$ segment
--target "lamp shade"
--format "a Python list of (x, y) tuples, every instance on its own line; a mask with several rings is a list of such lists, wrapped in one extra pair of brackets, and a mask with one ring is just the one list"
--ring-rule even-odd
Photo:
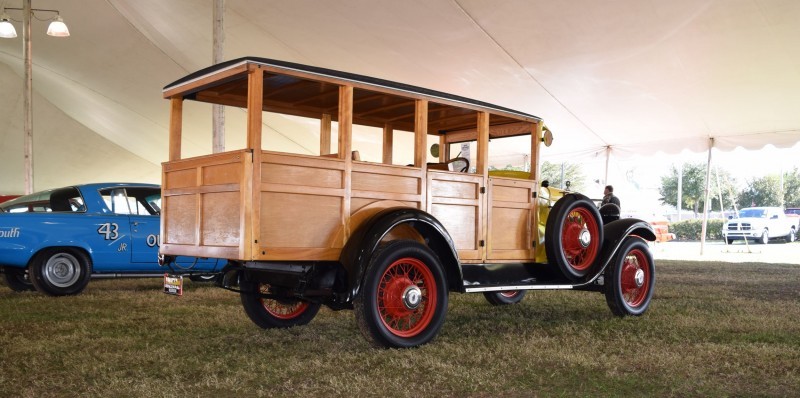
[(13, 38), (17, 37), (16, 31), (13, 25), (9, 21), (7, 14), (3, 14), (0, 18), (0, 38)]
[(66, 37), (70, 36), (69, 30), (64, 22), (60, 16), (57, 16), (49, 25), (47, 32), (47, 35), (57, 37)]

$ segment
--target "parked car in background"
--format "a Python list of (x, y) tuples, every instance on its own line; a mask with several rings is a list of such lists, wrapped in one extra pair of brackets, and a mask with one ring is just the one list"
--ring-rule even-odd
[(21, 195), (0, 195), (0, 203), (2, 203), (16, 198), (20, 196)]
[(796, 231), (800, 231), (800, 208), (794, 207), (796, 208), (786, 208), (784, 212), (789, 219), (792, 220), (796, 228)]
[[(157, 259), (160, 236), (161, 191), (159, 185), (145, 184), (103, 183), (71, 186), (44, 191), (20, 197), (0, 204), (0, 269), (8, 286), (15, 291), (35, 290), (54, 296), (78, 294), (85, 288), (91, 278), (164, 276), (166, 269), (158, 265)], [(182, 257), (173, 266), (171, 273), (186, 273), (195, 279), (213, 274), (224, 266), (217, 260)]]
[(750, 208), (744, 208), (740, 210), (737, 218), (730, 218), (723, 226), (722, 234), (729, 245), (735, 240), (741, 240), (750, 239), (765, 244), (767, 244), (771, 238), (779, 238), (783, 239), (787, 242), (792, 242), (796, 239), (797, 226), (794, 219), (788, 218), (780, 207), (754, 207)]

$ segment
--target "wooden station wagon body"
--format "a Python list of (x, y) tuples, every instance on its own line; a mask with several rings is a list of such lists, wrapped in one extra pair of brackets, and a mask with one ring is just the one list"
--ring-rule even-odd
[[(427, 343), (437, 334), (445, 315), (448, 292), (483, 292), (493, 305), (519, 302), (527, 289), (579, 289), (605, 292), (613, 313), (620, 315), (638, 315), (647, 310), (655, 278), (652, 258), (643, 239), (655, 239), (651, 227), (638, 219), (614, 220), (613, 210), (602, 214), (586, 196), (542, 186), (538, 178), (539, 144), (552, 139), (540, 118), (503, 107), (427, 89), (349, 73), (262, 58), (242, 58), (197, 71), (165, 87), (162, 94), (171, 102), (169, 161), (163, 164), (161, 254), (165, 263), (179, 255), (228, 259), (229, 265), (222, 286), (240, 291), (245, 312), (261, 327), (287, 327), (308, 323), (322, 304), (335, 309), (354, 308), (365, 336), (377, 346), (407, 347)], [(223, 105), (246, 116), (244, 131), (226, 131), (247, 137), (243, 148), (189, 158), (181, 158), (184, 104), (187, 100)], [(282, 117), (309, 127), (320, 144), (302, 151), (288, 151), (268, 139), (265, 129)], [(528, 172), (489, 171), (491, 142), (521, 136), (521, 149), (531, 161)], [(353, 137), (364, 133), (381, 143), (365, 148)], [(614, 284), (607, 280), (615, 271), (618, 275)], [(280, 132), (290, 139), (295, 132)]]

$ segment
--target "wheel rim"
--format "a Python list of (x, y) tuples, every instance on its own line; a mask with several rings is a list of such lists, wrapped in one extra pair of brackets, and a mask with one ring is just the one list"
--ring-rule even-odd
[[(279, 300), (266, 298), (261, 298), (260, 301), (266, 311), (272, 316), (279, 319), (286, 320), (293, 319), (303, 314), (307, 310), (309, 303), (305, 301), (294, 299)], [(260, 294), (268, 294), (270, 287), (268, 284), (260, 284), (259, 288)]]
[(72, 286), (80, 278), (81, 274), (80, 263), (76, 257), (68, 253), (59, 253), (50, 257), (44, 267), (43, 272), (45, 279), (54, 286), (63, 288)]
[(642, 305), (646, 298), (649, 290), (651, 275), (648, 260), (644, 252), (638, 249), (633, 249), (625, 257), (622, 268), (621, 279), (621, 283), (622, 297), (629, 306), (636, 307)]
[(503, 292), (499, 292), (499, 295), (506, 298), (513, 298), (519, 295), (520, 293), (520, 291), (501, 291)]
[(381, 277), (377, 292), (377, 308), (382, 323), (392, 334), (402, 337), (413, 337), (424, 331), (431, 322), (437, 305), (437, 289), (433, 273), (422, 261), (414, 258), (404, 258), (396, 261), (389, 266)]
[(589, 210), (583, 207), (577, 207), (569, 212), (564, 220), (562, 231), (562, 242), (564, 254), (569, 265), (576, 270), (581, 271), (588, 269), (592, 264), (599, 249), (600, 242), (597, 238), (599, 234), (599, 226), (595, 218)]

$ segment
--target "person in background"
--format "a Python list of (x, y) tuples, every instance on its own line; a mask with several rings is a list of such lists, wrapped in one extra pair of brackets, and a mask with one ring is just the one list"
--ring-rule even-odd
[(613, 194), (613, 186), (611, 185), (606, 185), (604, 191), (604, 196), (602, 200), (601, 205), (602, 206), (609, 203), (612, 203), (616, 205), (621, 208), (620, 201), (618, 197)]

